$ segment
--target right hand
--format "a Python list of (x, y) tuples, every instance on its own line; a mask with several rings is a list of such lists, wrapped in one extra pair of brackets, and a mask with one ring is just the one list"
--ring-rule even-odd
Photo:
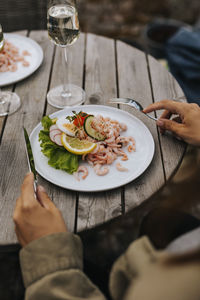
[(47, 235), (63, 232), (68, 232), (62, 216), (60, 212), (53, 203), (46, 193), (43, 187), (39, 186), (37, 190), (37, 199), (34, 193), (33, 183), (34, 179), (33, 173), (30, 173), (25, 176), (25, 178), (21, 188), (21, 195), (17, 200), (13, 218), (14, 218), (16, 235), (20, 243), (23, 247), (35, 240)]
[[(166, 130), (170, 131), (183, 140), (191, 145), (200, 146), (200, 107), (196, 104), (183, 103), (170, 100), (163, 100), (150, 105), (142, 111), (145, 113), (147, 113), (158, 110), (163, 109), (165, 110), (157, 122), (157, 124), (160, 128), (162, 133)], [(171, 121), (170, 118), (173, 114), (177, 115)]]

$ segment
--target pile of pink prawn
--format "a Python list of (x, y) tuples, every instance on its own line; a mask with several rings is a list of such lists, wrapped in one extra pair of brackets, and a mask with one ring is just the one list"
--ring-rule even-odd
[(30, 54), (28, 51), (24, 50), (20, 56), (19, 49), (16, 47), (11, 43), (7, 41), (6, 40), (3, 49), (0, 53), (0, 72), (5, 72), (9, 71), (14, 72), (17, 70), (17, 63), (20, 62), (21, 62), (24, 67), (28, 67), (29, 66), (29, 62), (25, 60), (25, 56), (31, 55)]
[[(106, 175), (109, 171), (108, 165), (110, 165), (119, 157), (121, 157), (121, 161), (127, 161), (129, 156), (125, 153), (124, 149), (126, 146), (129, 153), (130, 153), (136, 150), (135, 139), (131, 136), (120, 136), (121, 133), (127, 130), (127, 124), (121, 123), (116, 120), (112, 120), (109, 118), (105, 118), (99, 115), (94, 118), (92, 125), (93, 128), (98, 131), (106, 137), (104, 141), (97, 142), (97, 147), (91, 152), (85, 156), (83, 154), (82, 159), (87, 161), (94, 169), (95, 173), (100, 176)], [(76, 173), (83, 172), (82, 180), (87, 177), (88, 171), (87, 167), (80, 166)], [(123, 172), (129, 170), (122, 166), (119, 161), (116, 165), (117, 170)], [(88, 138), (94, 142), (95, 142), (92, 138)]]
[[(82, 160), (87, 162), (91, 166), (93, 167), (94, 171), (97, 175), (102, 176), (106, 175), (109, 171), (109, 166), (120, 157), (122, 162), (128, 160), (128, 156), (125, 151), (126, 148), (129, 153), (136, 151), (136, 146), (134, 138), (131, 136), (122, 136), (121, 133), (127, 131), (127, 125), (119, 122), (115, 120), (111, 120), (109, 117), (105, 118), (100, 115), (96, 115), (91, 124), (94, 129), (102, 134), (106, 139), (102, 141), (97, 141), (87, 135), (83, 128), (78, 129), (77, 137), (80, 139), (84, 139), (88, 140), (97, 144), (96, 148), (91, 152), (87, 154), (82, 155)], [(61, 146), (61, 131), (57, 127), (57, 125), (52, 125), (50, 129), (50, 137), (52, 141)], [(79, 181), (80, 180), (79, 173), (82, 173), (81, 179), (85, 179), (87, 177), (89, 172), (87, 166), (79, 166), (78, 170), (74, 174), (75, 178)], [(129, 170), (124, 167), (120, 162), (116, 162), (116, 169), (121, 172), (126, 172)]]

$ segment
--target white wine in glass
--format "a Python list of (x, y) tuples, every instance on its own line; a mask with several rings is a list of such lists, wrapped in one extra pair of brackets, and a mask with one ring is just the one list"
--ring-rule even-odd
[[(0, 116), (4, 116), (9, 115), (17, 111), (19, 108), (21, 104), (19, 96), (15, 93), (7, 91), (2, 91), (0, 87)], [(1, 24), (0, 25), (0, 52), (3, 51), (5, 41)]]
[[(47, 25), (48, 33), (50, 40), (58, 46), (62, 47), (63, 57), (63, 67), (66, 71), (68, 58), (67, 53), (67, 47), (75, 43), (78, 38), (80, 33), (78, 15), (75, 3), (75, 1), (71, 0), (50, 0), (48, 5), (47, 18)], [(64, 84), (50, 90), (47, 95), (47, 99), (48, 103), (55, 107), (59, 108), (63, 108), (68, 106), (81, 105), (85, 100), (85, 93), (83, 89), (73, 84), (68, 84), (68, 79), (67, 72), (64, 72), (67, 75), (64, 75)]]

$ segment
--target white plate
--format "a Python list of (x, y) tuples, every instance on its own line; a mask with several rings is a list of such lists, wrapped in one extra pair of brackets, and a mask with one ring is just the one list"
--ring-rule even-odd
[[(108, 174), (104, 176), (100, 176), (96, 175), (92, 167), (84, 162), (80, 164), (87, 165), (89, 170), (89, 174), (85, 180), (77, 181), (74, 176), (60, 170), (57, 170), (48, 165), (48, 158), (43, 155), (40, 148), (40, 144), (38, 140), (38, 135), (42, 127), (41, 123), (37, 125), (30, 135), (30, 139), (34, 157), (36, 169), (40, 175), (49, 181), (59, 186), (72, 190), (90, 192), (103, 191), (119, 187), (130, 182), (142, 174), (149, 165), (154, 155), (154, 140), (149, 130), (139, 119), (124, 111), (112, 107), (97, 105), (85, 105), (81, 107), (84, 112), (95, 115), (100, 114), (105, 117), (109, 117), (124, 123), (128, 126), (127, 131), (123, 132), (123, 136), (133, 136), (136, 141), (136, 152), (128, 153), (129, 160), (121, 162), (120, 157), (110, 166), (109, 165), (110, 170)], [(80, 106), (68, 108), (54, 113), (49, 117), (54, 118), (64, 116), (71, 115), (73, 110), (80, 112)], [(120, 162), (125, 167), (130, 170), (127, 172), (119, 172), (116, 168), (116, 162)]]
[(18, 69), (14, 72), (1, 72), (0, 75), (0, 86), (3, 86), (15, 83), (27, 77), (33, 73), (41, 64), (43, 60), (43, 51), (41, 47), (33, 40), (29, 38), (19, 35), (15, 34), (11, 34), (7, 33), (9, 34), (4, 34), (4, 38), (18, 48), (20, 54), (25, 50), (27, 50), (31, 55), (29, 56), (25, 56), (26, 60), (31, 64), (27, 67), (23, 67), (21, 62), (17, 62)]

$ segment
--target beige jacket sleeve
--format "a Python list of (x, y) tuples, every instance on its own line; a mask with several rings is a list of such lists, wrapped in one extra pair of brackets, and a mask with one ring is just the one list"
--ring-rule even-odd
[(105, 300), (104, 295), (99, 290), (87, 277), (82, 270), (83, 265), (82, 252), (82, 245), (79, 237), (70, 233), (61, 233), (47, 236), (32, 242), (20, 251), (20, 260), (24, 284), (26, 289), (25, 296), (25, 300), (81, 300), (85, 299), (92, 300)]
[[(188, 253), (190, 259), (184, 260), (179, 253), (177, 257), (164, 251), (158, 251), (154, 249), (147, 237), (144, 237), (132, 243), (124, 254), (117, 260), (112, 269), (110, 279), (110, 291), (114, 300), (167, 300), (171, 299), (178, 300), (196, 300), (200, 299), (200, 286), (199, 282), (200, 274), (200, 259), (194, 259), (194, 257)], [(176, 258), (173, 261), (172, 257)]]
[[(200, 300), (200, 287), (199, 283), (200, 273), (200, 260), (196, 261), (192, 259), (186, 263), (165, 263), (169, 255), (163, 251), (156, 251), (152, 246), (147, 237), (144, 237), (132, 243), (124, 254), (117, 260), (112, 269), (110, 279), (110, 290), (113, 300), (167, 300), (171, 299), (180, 300)], [(31, 243), (20, 252), (20, 258), (24, 282), (26, 289), (26, 300), (105, 300), (105, 298), (99, 290), (87, 277), (82, 270), (82, 246), (79, 237), (70, 233), (60, 233), (42, 238)]]

